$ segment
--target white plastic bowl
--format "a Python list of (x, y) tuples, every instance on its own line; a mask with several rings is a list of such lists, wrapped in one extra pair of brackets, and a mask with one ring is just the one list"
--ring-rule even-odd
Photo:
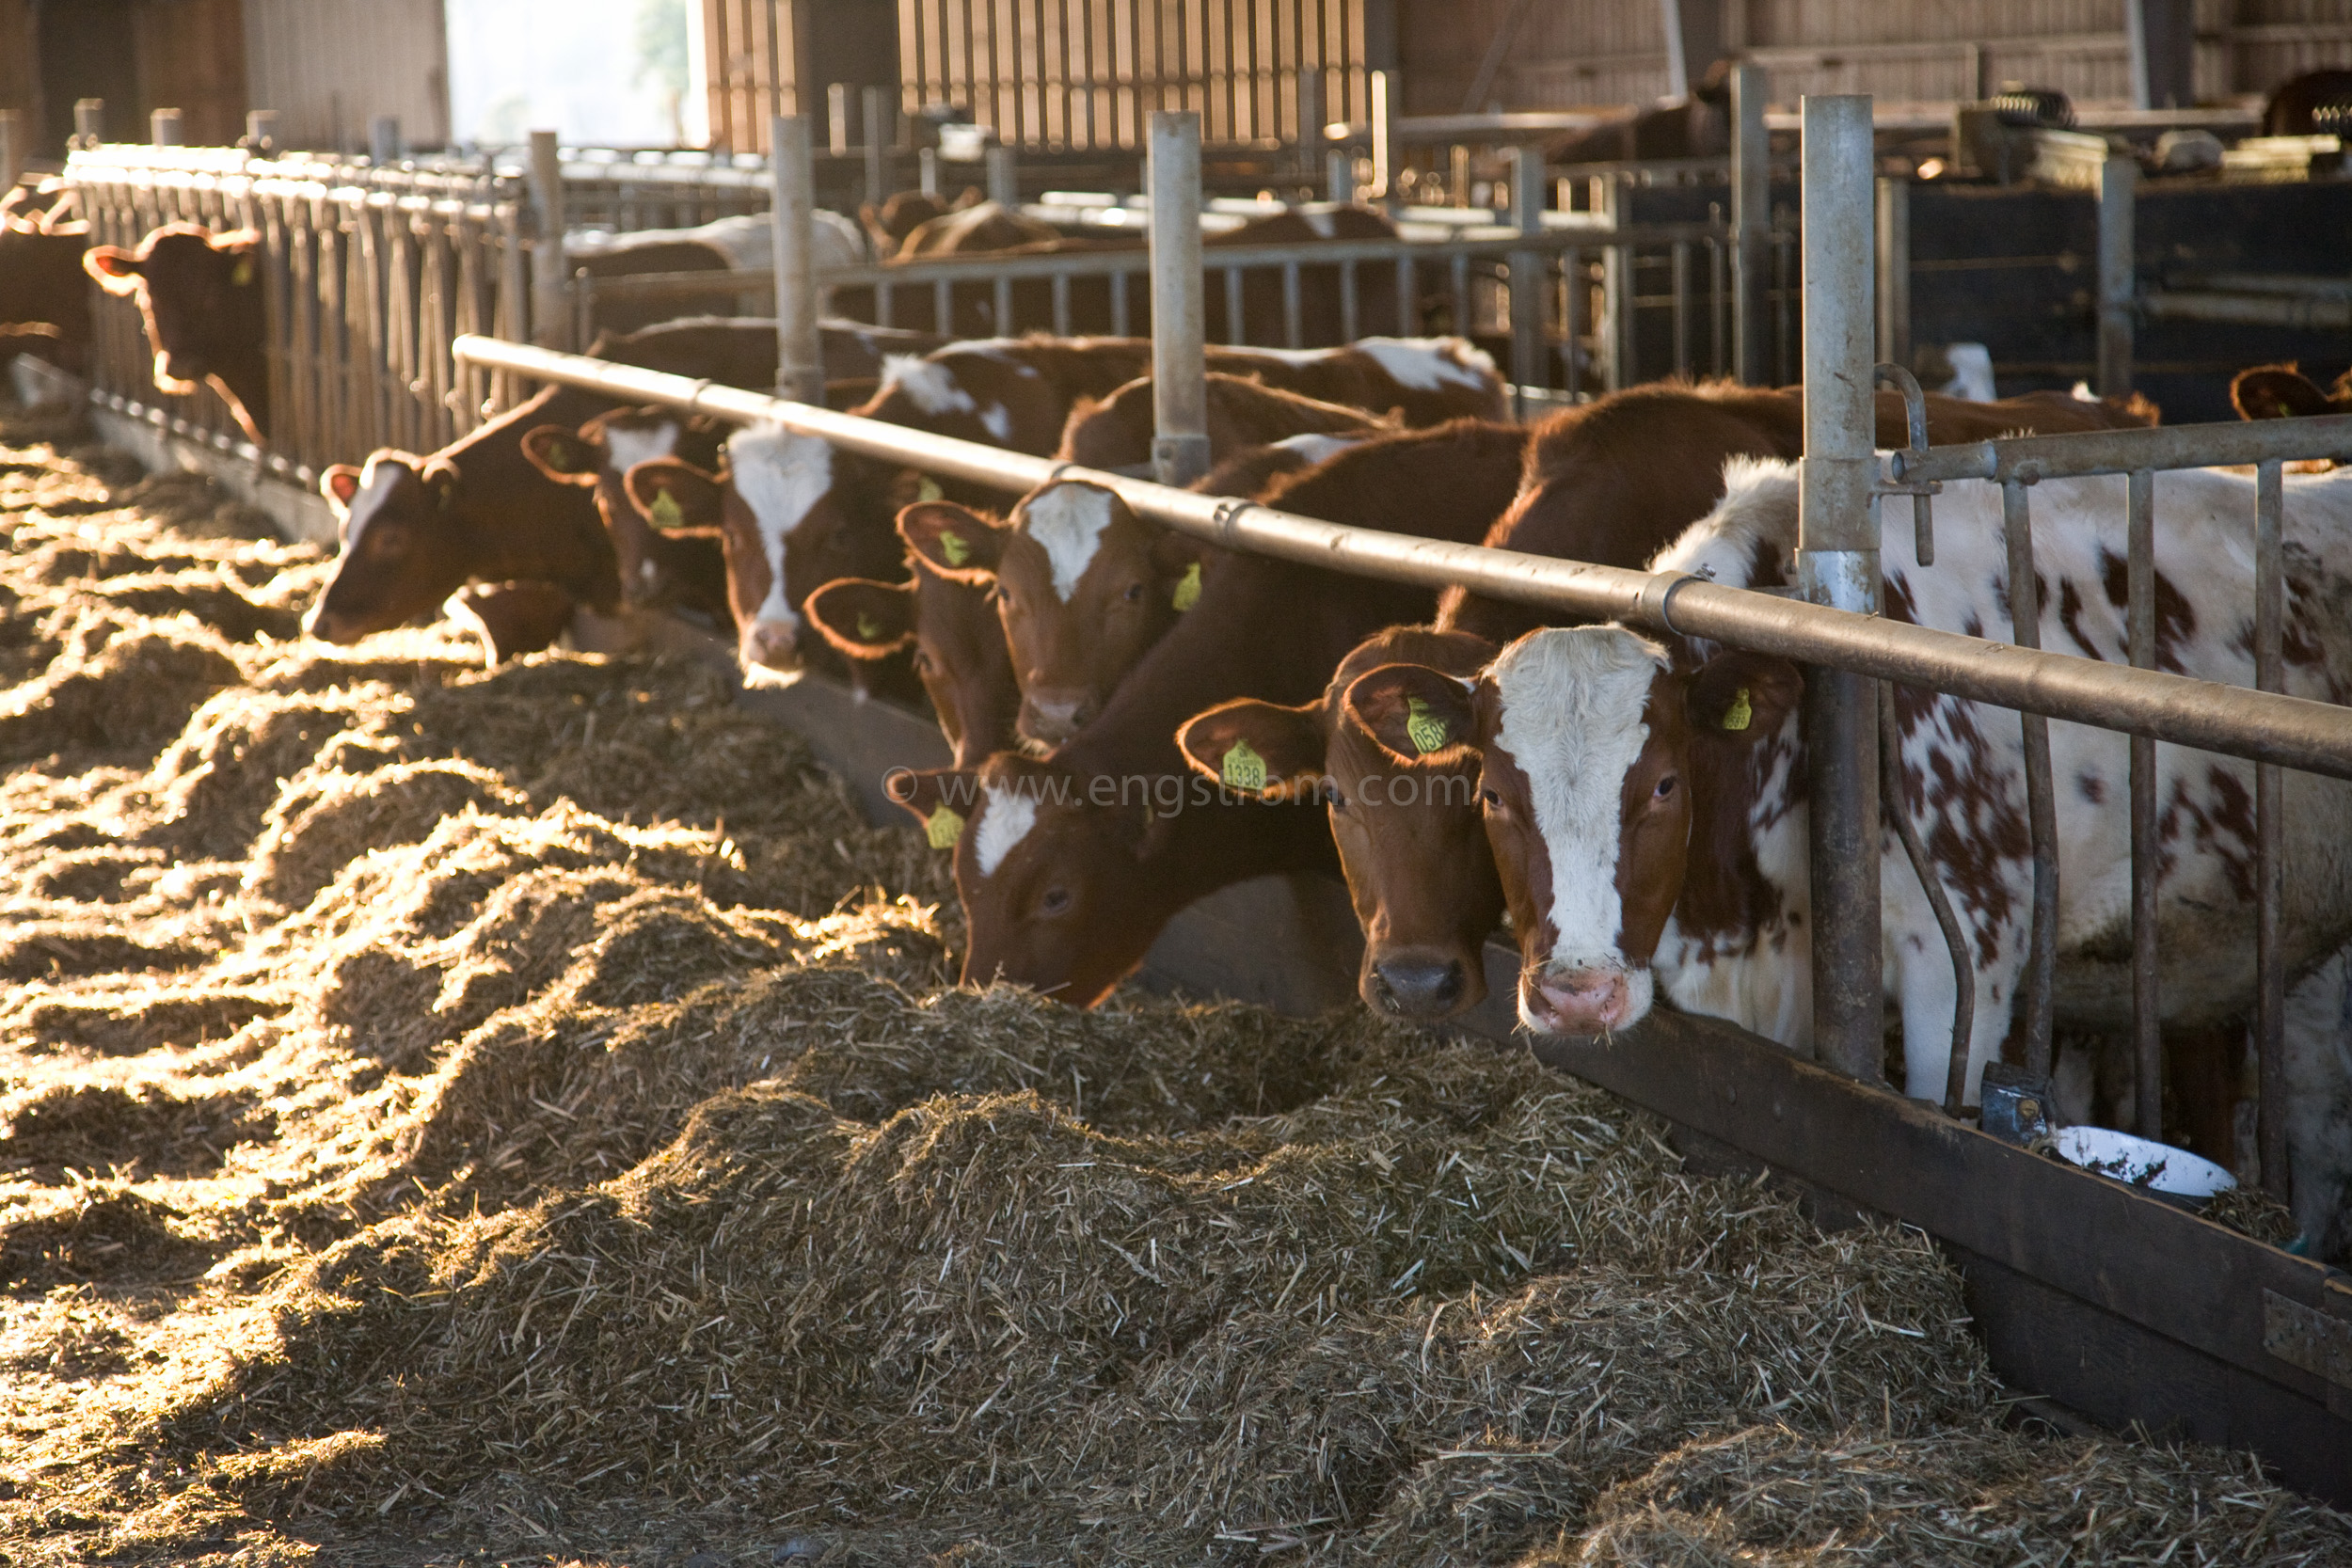
[(2056, 1149), (2063, 1159), (2081, 1167), (2167, 1196), (2201, 1201), (2236, 1187), (2236, 1180), (2226, 1168), (2185, 1150), (2120, 1132), (2090, 1126), (2068, 1126), (2055, 1133)]

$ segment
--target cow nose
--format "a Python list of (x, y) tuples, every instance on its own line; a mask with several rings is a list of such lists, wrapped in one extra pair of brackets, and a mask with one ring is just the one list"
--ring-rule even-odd
[(1627, 1022), (1631, 1009), (1631, 989), (1623, 971), (1610, 968), (1578, 967), (1546, 971), (1533, 985), (1529, 1010), (1544, 1032), (1561, 1034), (1592, 1034), (1611, 1030)]
[(1088, 694), (1064, 689), (1035, 689), (1025, 694), (1017, 727), (1023, 737), (1044, 742), (1064, 741), (1093, 717), (1093, 705)]
[(780, 623), (754, 622), (742, 634), (739, 657), (746, 668), (761, 668), (782, 672), (797, 671), (799, 664), (795, 628)]
[(313, 604), (304, 615), (302, 626), (305, 634), (327, 642), (341, 644), (352, 640), (344, 634), (340, 618), (321, 601)]
[(1393, 958), (1375, 962), (1372, 973), (1375, 1005), (1390, 1014), (1403, 1018), (1430, 1019), (1444, 1017), (1457, 1008), (1465, 990), (1464, 966), (1457, 960)]

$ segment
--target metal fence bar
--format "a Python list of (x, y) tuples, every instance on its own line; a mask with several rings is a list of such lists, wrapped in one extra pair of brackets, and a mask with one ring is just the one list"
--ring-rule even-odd
[[(1867, 617), (1880, 610), (1882, 574), (1871, 490), (1875, 481), (1871, 188), (1872, 100), (1867, 95), (1807, 96), (1804, 101), (1805, 352), (1804, 451), (1800, 472), (1799, 592), (1808, 602)], [(1866, 1083), (1883, 1077), (1883, 1033), (1877, 684), (1851, 673), (1816, 669), (1806, 681), (1805, 721), (1810, 807), (1813, 1039), (1817, 1059)]]
[[(2352, 779), (2352, 708), (1974, 638), (1673, 574), (1658, 574), (1359, 529), (1226, 500), (707, 383), (497, 340), (469, 336), (453, 346), (466, 362), (737, 421), (767, 420), (831, 441), (844, 450), (1017, 494), (1057, 476), (1082, 478), (1118, 492), (1140, 516), (1216, 544), (1388, 580), (1464, 590), (1591, 621), (1617, 620), (1943, 691), (1947, 695), (2329, 776)], [(2302, 456), (2352, 455), (2341, 435), (2314, 437)]]
[[(2276, 765), (2256, 765), (2256, 891), (2258, 986), (2255, 1039), (2257, 1053), (2258, 1145), (2263, 1187), (2282, 1201), (2290, 1196), (2284, 1060), (2285, 958), (2281, 927), (2283, 887), (2282, 836), (2282, 780)], [(2257, 689), (2277, 693), (2283, 689), (2282, 641), (2284, 607), (2281, 467), (2276, 458), (2258, 466), (2255, 649)]]
[(2352, 414), (2290, 420), (2151, 427), (2011, 437), (1935, 447), (1921, 456), (1901, 453), (1895, 460), (1897, 476), (1908, 481), (2014, 480), (2029, 483), (2050, 479), (2207, 466), (2249, 466), (2270, 461), (2328, 457), (2352, 460)]
[(1767, 87), (1765, 71), (1755, 66), (1739, 66), (1732, 71), (1732, 224), (1735, 249), (1733, 259), (1734, 374), (1743, 384), (1757, 385), (1766, 381), (1770, 311), (1768, 294), (1776, 268), (1771, 233), (1769, 139), (1764, 119)]
[[(781, 394), (814, 403), (822, 403), (824, 388), (823, 361), (818, 327), (818, 292), (810, 246), (815, 195), (809, 123), (804, 117), (774, 116), (770, 124), (773, 186), (772, 216), (778, 350), (777, 388)], [(869, 103), (867, 118), (869, 132), (876, 118)]]
[(2108, 155), (2101, 168), (2098, 195), (2098, 277), (2097, 388), (2102, 396), (2124, 396), (2132, 390), (2134, 351), (2134, 297), (2136, 290), (2135, 212), (2137, 163), (2127, 154)]
[(532, 341), (543, 346), (564, 347), (568, 331), (564, 304), (566, 280), (564, 247), (566, 218), (556, 133), (550, 129), (531, 132), (531, 199), (536, 225), (533, 253)]
[[(1509, 301), (1512, 340), (1511, 360), (1515, 416), (1525, 419), (1524, 388), (1543, 382), (1544, 298), (1549, 269), (1545, 256), (1539, 250), (1514, 250), (1508, 261)], [(1546, 182), (1540, 151), (1532, 148), (1515, 149), (1512, 164), (1512, 214), (1521, 235), (1540, 233)]]
[[(2158, 825), (2155, 741), (2142, 736), (2130, 740), (2133, 941), (2133, 1053), (2136, 1075), (2136, 1124), (2142, 1136), (2161, 1140), (2163, 1061), (2158, 924), (2161, 868)], [(2154, 669), (2156, 660), (2153, 507), (2153, 469), (2136, 469), (2129, 475), (2127, 511), (2127, 606), (2129, 659), (2135, 669)]]
[[(1184, 485), (1206, 472), (1209, 467), (1200, 227), (1199, 220), (1200, 125), (1198, 114), (1187, 111), (1155, 111), (1151, 119), (1148, 168), (1152, 193), (1149, 231), (1152, 299), (1152, 353), (1154, 416), (1153, 475), (1162, 484)], [(1227, 271), (1230, 320), (1239, 320), (1238, 272)]]
[[(2028, 958), (2024, 979), (2022, 1018), (2027, 1070), (2037, 1077), (2047, 1077), (2051, 1064), (2058, 888), (2054, 783), (2046, 717), (2029, 712), (2020, 714), (2033, 874), (2032, 913)], [(2026, 484), (2012, 479), (2002, 484), (2004, 531), (2007, 546), (2008, 590), (2014, 641), (2022, 648), (2039, 651), (2041, 613)]]

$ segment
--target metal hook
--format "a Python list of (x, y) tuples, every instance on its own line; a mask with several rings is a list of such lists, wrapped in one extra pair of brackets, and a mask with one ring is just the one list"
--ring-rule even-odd
[[(1904, 399), (1910, 446), (1899, 457), (1924, 459), (1929, 444), (1924, 391), (1913, 372), (1898, 364), (1883, 361), (1873, 368), (1873, 385), (1892, 385)], [(1912, 497), (1915, 527), (1915, 554), (1918, 564), (1924, 567), (1934, 564), (1934, 546), (1930, 496), (1940, 492), (1940, 483), (1910, 482), (1898, 478), (1874, 484), (1875, 495), (1907, 494)], [(1897, 474), (1902, 473), (1901, 461), (1898, 459)]]

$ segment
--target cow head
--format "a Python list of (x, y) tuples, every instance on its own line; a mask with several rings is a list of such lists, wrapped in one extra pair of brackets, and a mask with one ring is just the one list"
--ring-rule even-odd
[(342, 546), (333, 577), (304, 618), (305, 630), (329, 642), (349, 643), (370, 633), (396, 626), (437, 605), (464, 585), (467, 574), (456, 506), (457, 472), (448, 463), (388, 450), (373, 453), (362, 469), (337, 464), (321, 474), (321, 489), (337, 515)]
[(2291, 363), (2260, 366), (2240, 372), (2232, 381), (2231, 401), (2242, 419), (2249, 420), (2281, 418), (2324, 416), (2352, 411), (2352, 371), (2338, 378), (2332, 390), (2324, 390)]
[(672, 533), (716, 530), (725, 555), (730, 603), (739, 632), (739, 656), (747, 674), (794, 673), (800, 668), (803, 604), (816, 587), (840, 578), (890, 576), (899, 564), (895, 542), (882, 520), (899, 488), (913, 489), (916, 476), (836, 452), (830, 443), (768, 423), (739, 429), (726, 443), (727, 467), (724, 479), (671, 457), (638, 463), (625, 480), (631, 504), (654, 529)]
[(1487, 835), (1521, 950), (1518, 1009), (1523, 1025), (1541, 1034), (1604, 1034), (1640, 1022), (1655, 1000), (1650, 963), (1683, 889), (1697, 798), (1746, 762), (1745, 749), (1782, 731), (1803, 693), (1801, 676), (1785, 661), (1727, 651), (1688, 673), (1671, 670), (1662, 649), (1620, 626), (1536, 630), (1514, 642), (1474, 681), (1423, 666), (1398, 664), (1369, 671), (1350, 687), (1343, 700), (1369, 735), (1399, 759), (1416, 754), (1415, 723), (1470, 736), (1482, 754), (1479, 792)]
[(616, 410), (572, 430), (543, 424), (525, 433), (520, 441), (525, 458), (551, 482), (594, 488), (600, 516), (612, 546), (626, 607), (644, 610), (672, 603), (678, 588), (671, 569), (673, 552), (664, 549), (660, 532), (631, 504), (625, 477), (636, 465), (676, 455), (681, 439), (694, 424), (688, 417), (660, 408)]
[[(912, 550), (934, 569), (976, 585), (992, 585), (1022, 696), (1018, 730), (1023, 739), (1048, 746), (1064, 742), (1099, 712), (1117, 685), (1201, 593), (1202, 550), (1188, 539), (1143, 523), (1114, 492), (1083, 483), (1060, 481), (1025, 497), (1008, 526), (986, 525), (975, 515), (942, 501), (912, 530), (901, 524)], [(948, 543), (969, 537), (968, 546), (955, 551)]]
[(1194, 769), (1228, 788), (1276, 800), (1321, 793), (1366, 946), (1358, 987), (1365, 1005), (1386, 1015), (1426, 1021), (1450, 1017), (1486, 996), (1483, 948), (1504, 911), (1503, 895), (1483, 826), (1478, 794), (1479, 756), (1466, 729), (1407, 707), (1401, 755), (1373, 735), (1343, 700), (1358, 678), (1382, 666), (1409, 662), (1454, 679), (1472, 676), (1495, 656), (1492, 645), (1470, 634), (1396, 626), (1368, 639), (1342, 661), (1322, 701), (1295, 708), (1248, 699), (1223, 704), (1190, 720), (1178, 734), (1178, 743)]
[(1118, 895), (1134, 880), (1152, 830), (1149, 801), (1136, 812), (1109, 811), (1089, 801), (1089, 783), (1048, 762), (1000, 752), (977, 768), (902, 773), (889, 781), (889, 794), (923, 824), (933, 845), (954, 849), (956, 879), (970, 934), (961, 978), (965, 985), (1012, 979), (1073, 1006), (1089, 1006), (1107, 994), (1140, 958), (1151, 933), (1133, 929), (1133, 901)]
[(198, 383), (211, 381), (229, 402), (251, 438), (261, 440), (258, 419), (247, 404), (258, 405), (266, 387), (252, 380), (264, 352), (264, 297), (261, 235), (251, 230), (216, 234), (196, 224), (171, 224), (150, 232), (135, 251), (110, 245), (92, 246), (83, 255), (85, 268), (108, 293), (137, 298), (154, 353), (153, 378), (158, 388), (169, 393), (192, 393)]
[(918, 561), (910, 582), (892, 583), (865, 578), (836, 578), (809, 594), (803, 610), (809, 623), (827, 642), (850, 658), (874, 663), (911, 647), (914, 666), (961, 768), (977, 768), (987, 755), (1012, 743), (1011, 717), (1018, 696), (996, 614), (985, 590), (942, 577)]

